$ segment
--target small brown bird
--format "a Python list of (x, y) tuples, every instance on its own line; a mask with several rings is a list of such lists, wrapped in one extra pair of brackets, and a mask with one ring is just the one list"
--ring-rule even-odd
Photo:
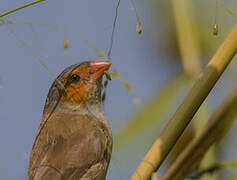
[(42, 121), (39, 128), (35, 139), (30, 158), (28, 170), (28, 180), (105, 180), (107, 171), (109, 165), (112, 149), (112, 133), (109, 124), (104, 115), (101, 103), (101, 98), (102, 78), (104, 71), (108, 70), (111, 64), (103, 61), (88, 61), (73, 65), (67, 68), (59, 75), (50, 88), (44, 109)]

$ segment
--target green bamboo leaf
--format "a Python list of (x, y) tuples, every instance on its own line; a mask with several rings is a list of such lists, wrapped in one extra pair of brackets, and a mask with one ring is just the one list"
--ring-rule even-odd
[(133, 114), (131, 118), (124, 124), (121, 127), (114, 136), (115, 143), (115, 147), (114, 149), (115, 151), (130, 141), (138, 135), (143, 132), (150, 127), (160, 119), (162, 119), (169, 112), (172, 105), (174, 105), (175, 99), (175, 98), (179, 97), (180, 94), (184, 87), (187, 87), (187, 82), (189, 82), (187, 78), (182, 74), (180, 74), (177, 76), (169, 82), (160, 90), (155, 94), (151, 96), (150, 100), (139, 110)]

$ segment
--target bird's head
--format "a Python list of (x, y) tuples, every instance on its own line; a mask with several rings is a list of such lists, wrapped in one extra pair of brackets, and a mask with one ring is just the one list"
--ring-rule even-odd
[(67, 102), (65, 103), (77, 104), (94, 103), (94, 101), (100, 101), (101, 95), (101, 82), (104, 71), (108, 70), (111, 64), (109, 62), (101, 61), (90, 61), (82, 63), (79, 66), (74, 69), (73, 69), (64, 76), (64, 83), (63, 81), (64, 89), (64, 93), (62, 94), (61, 101), (62, 103)]
[(104, 61), (88, 61), (80, 63), (71, 66), (65, 69), (57, 78), (54, 82), (49, 91), (49, 93), (46, 101), (45, 110), (53, 111), (57, 105), (71, 105), (82, 106), (84, 105), (100, 103), (101, 99), (102, 78), (104, 74), (104, 72), (108, 70), (111, 65), (111, 63)]

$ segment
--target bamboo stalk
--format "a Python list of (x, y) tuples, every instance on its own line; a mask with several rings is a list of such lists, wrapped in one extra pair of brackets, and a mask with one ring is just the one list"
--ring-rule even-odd
[[(171, 3), (174, 17), (178, 43), (182, 62), (183, 70), (186, 76), (187, 76), (194, 81), (201, 69), (200, 54), (200, 47), (198, 43), (197, 35), (195, 31), (195, 23), (193, 23), (194, 19), (192, 15), (194, 6), (192, 1), (188, 0), (172, 0)], [(204, 103), (199, 111), (200, 112), (196, 117), (192, 126), (191, 130), (185, 132), (191, 132), (194, 134), (199, 131), (201, 127), (207, 119), (207, 118), (202, 117), (206, 115), (202, 113), (207, 110), (207, 102), (205, 106)], [(184, 133), (179, 139), (176, 145), (170, 153), (170, 157), (176, 158), (178, 154), (176, 154), (182, 151), (185, 146), (185, 142), (188, 143), (192, 141), (192, 137)], [(215, 162), (215, 147), (213, 146), (205, 156), (201, 162), (200, 167), (205, 167)], [(205, 177), (200, 178), (203, 180), (218, 180), (216, 175), (211, 176)], [(185, 135), (189, 141), (185, 141)], [(173, 152), (175, 155), (172, 155)]]
[(192, 78), (197, 76), (200, 71), (200, 60), (199, 62), (200, 56), (199, 58), (200, 52), (200, 48), (197, 41), (195, 34), (195, 29), (192, 25), (191, 21), (192, 21), (191, 13), (189, 11), (189, 7), (191, 3), (192, 5), (192, 1), (188, 0), (172, 0), (171, 2), (173, 9), (177, 35), (179, 48), (181, 56), (182, 63), (183, 69), (186, 75)]
[(211, 145), (217, 142), (227, 133), (234, 121), (237, 114), (237, 86), (233, 91), (219, 107), (213, 114), (207, 123), (203, 130), (192, 142), (178, 157), (175, 161), (167, 171), (161, 180), (180, 180), (187, 176), (195, 167), (200, 161), (204, 155)]
[(133, 180), (148, 180), (151, 176), (151, 174), (157, 170), (168, 154), (191, 120), (205, 99), (225, 69), (231, 61), (237, 50), (237, 23), (219, 48), (216, 53), (205, 68), (198, 78), (181, 105), (179, 107), (162, 132), (160, 136), (156, 139), (154, 143), (130, 179)]

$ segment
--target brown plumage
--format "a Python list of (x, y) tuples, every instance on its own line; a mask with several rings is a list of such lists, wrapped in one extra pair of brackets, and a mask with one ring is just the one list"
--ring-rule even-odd
[(110, 127), (104, 115), (101, 105), (101, 82), (104, 71), (110, 67), (110, 63), (101, 61), (88, 61), (71, 66), (63, 71), (54, 82), (50, 89), (46, 102), (41, 123), (37, 133), (30, 158), (28, 170), (28, 180), (104, 180), (107, 172), (112, 150), (112, 135)]

